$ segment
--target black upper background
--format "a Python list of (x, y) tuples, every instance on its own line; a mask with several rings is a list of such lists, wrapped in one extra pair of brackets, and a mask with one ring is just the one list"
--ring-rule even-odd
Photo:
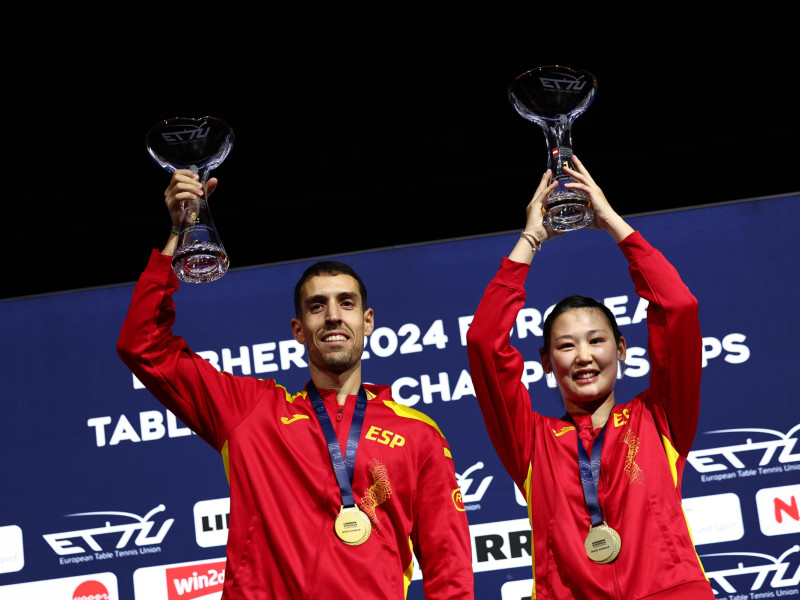
[[(508, 102), (507, 87), (518, 74), (540, 65), (559, 64), (592, 72), (598, 80), (597, 98), (573, 126), (573, 147), (620, 214), (629, 215), (798, 192), (797, 50), (792, 40), (776, 34), (773, 23), (732, 31), (713, 18), (706, 26), (666, 26), (656, 14), (612, 33), (598, 21), (596, 37), (580, 36), (511, 14), (496, 27), (478, 13), (470, 26), (403, 24), (325, 28), (324, 15), (312, 34), (301, 21), (262, 21), (247, 13), (217, 23), (215, 12), (193, 8), (179, 29), (161, 13), (148, 24), (124, 35), (112, 28), (60, 27), (57, 22), (5, 56), (4, 247), (0, 299), (133, 282), (145, 266), (150, 248), (162, 248), (171, 225), (162, 198), (170, 176), (145, 152), (144, 135), (158, 120), (212, 115), (230, 124), (236, 136), (232, 152), (214, 174), (221, 181), (209, 204), (232, 268), (522, 229), (527, 204), (547, 163), (544, 136), (539, 127), (520, 118)], [(730, 251), (743, 253), (764, 231)]]

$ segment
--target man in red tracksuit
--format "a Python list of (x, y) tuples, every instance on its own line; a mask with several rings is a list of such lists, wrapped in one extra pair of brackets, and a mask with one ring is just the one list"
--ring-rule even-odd
[[(714, 595), (697, 556), (681, 504), (681, 479), (698, 421), (702, 347), (697, 302), (667, 259), (615, 213), (580, 161), (574, 158), (576, 169), (564, 168), (577, 183), (567, 185), (588, 193), (596, 216), (592, 227), (608, 231), (627, 259), (637, 294), (649, 301), (648, 313), (650, 388), (626, 403), (616, 403), (614, 389), (619, 361), (624, 361), (626, 346), (612, 313), (598, 301), (577, 295), (558, 303), (545, 321), (541, 359), (545, 372), (554, 376), (568, 413), (560, 419), (534, 412), (527, 387), (522, 383), (523, 357), (510, 343), (510, 332), (526, 298), (525, 283), (533, 257), (543, 242), (559, 234), (542, 225), (542, 202), (555, 187), (546, 172), (528, 209), (528, 219), (521, 238), (489, 284), (468, 331), (467, 343), (471, 374), (488, 433), (503, 464), (527, 500), (531, 531), (535, 599), (712, 599)], [(584, 261), (570, 261), (577, 278), (583, 270), (601, 268), (587, 256)]]
[[(414, 554), (422, 568), (424, 596), (429, 600), (473, 599), (474, 595), (469, 529), (448, 443), (436, 424), (422, 413), (392, 401), (391, 387), (361, 384), (361, 359), (365, 338), (373, 330), (373, 311), (366, 303), (366, 291), (359, 277), (344, 263), (320, 262), (306, 270), (295, 291), (296, 317), (291, 321), (294, 338), (306, 347), (312, 377), (304, 390), (292, 394), (272, 379), (263, 380), (221, 372), (191, 350), (186, 341), (171, 332), (175, 317), (172, 295), (180, 285), (170, 265), (178, 237), (173, 233), (162, 253), (155, 250), (137, 284), (118, 342), (118, 352), (127, 366), (158, 400), (222, 455), (230, 485), (230, 521), (223, 597), (227, 600), (282, 600), (351, 598), (380, 600), (405, 598), (412, 576)], [(179, 204), (202, 193), (192, 171), (175, 171), (165, 196), (174, 223), (179, 223)]]

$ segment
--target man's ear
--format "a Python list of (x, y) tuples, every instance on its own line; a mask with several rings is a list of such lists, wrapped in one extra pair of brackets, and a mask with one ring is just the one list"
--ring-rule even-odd
[(552, 371), (552, 369), (549, 358), (549, 354), (545, 352), (544, 348), (539, 349), (540, 358), (543, 368), (545, 374), (550, 374)]
[(365, 336), (370, 336), (374, 329), (374, 312), (372, 308), (368, 308), (364, 313), (364, 332)]
[(305, 338), (303, 326), (302, 321), (296, 318), (291, 318), (291, 328), (294, 339), (299, 343), (305, 345)]

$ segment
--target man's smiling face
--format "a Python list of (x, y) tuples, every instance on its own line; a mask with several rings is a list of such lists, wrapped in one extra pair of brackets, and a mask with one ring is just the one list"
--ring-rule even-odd
[(300, 318), (292, 319), (292, 329), (295, 339), (306, 346), (311, 369), (341, 374), (359, 364), (364, 348), (365, 336), (371, 334), (373, 327), (373, 310), (364, 308), (357, 281), (350, 275), (341, 274), (332, 276), (321, 275), (310, 278), (303, 286), (300, 300), (301, 310)]

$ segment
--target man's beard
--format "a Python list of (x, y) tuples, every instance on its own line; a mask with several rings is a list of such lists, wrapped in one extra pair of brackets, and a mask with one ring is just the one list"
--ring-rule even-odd
[(343, 372), (352, 366), (355, 362), (353, 359), (354, 351), (349, 352), (338, 352), (332, 355), (330, 354), (325, 354), (321, 356), (321, 360), (326, 368), (339, 372)]
[[(317, 348), (319, 366), (337, 373), (341, 373), (352, 367), (363, 354), (364, 347), (362, 345), (360, 348), (356, 347), (331, 353), (323, 352)], [(341, 325), (327, 330), (328, 331), (335, 329), (342, 329)], [(348, 330), (346, 334), (353, 336), (352, 332)]]

